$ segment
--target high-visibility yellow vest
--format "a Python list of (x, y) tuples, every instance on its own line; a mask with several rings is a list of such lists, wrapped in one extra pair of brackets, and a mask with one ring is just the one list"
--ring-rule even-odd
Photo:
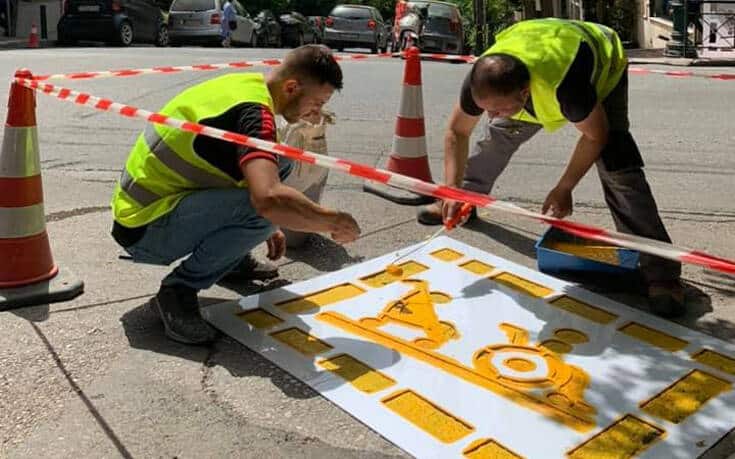
[(530, 90), (535, 116), (523, 110), (512, 118), (540, 124), (548, 131), (555, 131), (567, 122), (562, 113), (556, 94), (557, 89), (566, 75), (576, 56), (580, 43), (585, 41), (590, 47), (594, 55), (594, 67), (592, 79), (599, 101), (603, 100), (615, 87), (620, 80), (628, 64), (621, 41), (615, 31), (606, 26), (589, 22), (551, 18), (522, 21), (507, 28), (497, 35), (495, 44), (482, 55), (501, 53), (516, 57), (526, 65), (530, 74)]
[[(113, 215), (116, 221), (126, 227), (137, 227), (145, 225), (170, 212), (186, 195), (198, 190), (216, 188), (247, 187), (244, 181), (237, 181), (196, 154), (193, 146), (196, 134), (163, 125), (149, 125), (138, 138), (131, 151), (119, 182), (116, 186), (112, 200)], [(171, 117), (199, 123), (203, 120), (216, 117), (243, 103), (258, 103), (274, 111), (272, 99), (262, 74), (247, 73), (225, 75), (188, 88), (168, 102), (160, 112)]]

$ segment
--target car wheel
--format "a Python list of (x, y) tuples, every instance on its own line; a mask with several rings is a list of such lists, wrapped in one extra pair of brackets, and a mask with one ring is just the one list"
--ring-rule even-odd
[(378, 43), (376, 39), (376, 42), (372, 45), (370, 49), (372, 54), (377, 54), (378, 52)]
[(282, 48), (283, 46), (283, 40), (281, 35), (279, 34), (277, 37), (275, 47), (278, 48)]
[(75, 45), (76, 41), (71, 39), (64, 33), (60, 31), (58, 33), (57, 44), (63, 46), (68, 46)]
[(168, 29), (166, 25), (162, 25), (159, 29), (155, 42), (155, 46), (160, 47), (165, 47), (169, 45), (169, 40)]
[(249, 43), (251, 48), (256, 48), (258, 47), (258, 43), (257, 36), (254, 31), (251, 34), (250, 43)]
[(296, 47), (300, 47), (304, 45), (305, 44), (304, 37), (303, 33), (301, 31), (298, 36), (297, 44)]
[(127, 21), (123, 21), (120, 26), (118, 33), (118, 43), (123, 46), (130, 46), (133, 41), (133, 29), (131, 24)]

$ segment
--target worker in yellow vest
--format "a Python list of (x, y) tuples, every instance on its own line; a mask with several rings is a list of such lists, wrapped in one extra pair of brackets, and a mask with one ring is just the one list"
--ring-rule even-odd
[[(524, 21), (514, 24), (497, 35), (495, 44), (478, 59), (464, 81), (458, 102), (451, 115), (445, 137), (445, 179), (448, 184), (481, 193), (489, 193), (515, 151), (542, 129), (552, 133), (571, 121), (581, 134), (563, 174), (542, 205), (541, 211), (562, 219), (572, 213), (572, 191), (592, 166), (596, 165), (608, 206), (619, 231), (670, 242), (642, 168), (644, 164), (637, 146), (629, 130), (627, 60), (619, 38), (613, 30), (605, 26), (588, 22), (548, 18)], [(684, 314), (684, 289), (680, 281), (680, 263), (642, 254), (640, 263), (652, 312), (662, 316), (672, 317)], [(418, 219), (422, 224), (439, 225), (458, 211), (459, 203), (440, 201), (419, 209)], [(490, 118), (482, 139), (475, 144), (471, 156), (469, 152), (470, 135), (484, 113)]]
[[(186, 257), (162, 282), (159, 292), (152, 301), (160, 314), (168, 337), (182, 343), (201, 344), (213, 341), (218, 334), (199, 314), (198, 292), (225, 278), (232, 281), (269, 277), (278, 272), (261, 272), (249, 251), (266, 240), (269, 258), (276, 260), (285, 253), (285, 237), (278, 227), (299, 231), (329, 233), (337, 243), (354, 241), (361, 230), (351, 215), (322, 207), (280, 181), (290, 173), (291, 162), (274, 154), (162, 125), (149, 125), (134, 144), (112, 198), (114, 219), (112, 236), (136, 262), (167, 265)], [(273, 142), (278, 141), (274, 115), (279, 114), (292, 123), (309, 114), (320, 112), (335, 91), (342, 88), (342, 71), (327, 47), (309, 44), (289, 52), (281, 64), (265, 76), (259, 73), (234, 73), (215, 78), (186, 89), (167, 103), (160, 112), (165, 115)]]

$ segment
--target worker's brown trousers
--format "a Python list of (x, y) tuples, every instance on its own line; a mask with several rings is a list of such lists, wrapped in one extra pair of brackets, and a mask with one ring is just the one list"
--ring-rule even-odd
[[(629, 131), (627, 70), (623, 78), (613, 91), (603, 102), (610, 126), (609, 141), (596, 165), (606, 201), (618, 231), (667, 242), (672, 242), (660, 218), (655, 200), (643, 171), (643, 162), (636, 143)], [(492, 119), (485, 127), (484, 137), (475, 144), (469, 157), (462, 188), (482, 193), (490, 193), (495, 181), (505, 169), (515, 151), (542, 128), (537, 124), (507, 119)], [(640, 263), (642, 272), (647, 281), (656, 281), (678, 279), (682, 269), (679, 263), (641, 253)]]

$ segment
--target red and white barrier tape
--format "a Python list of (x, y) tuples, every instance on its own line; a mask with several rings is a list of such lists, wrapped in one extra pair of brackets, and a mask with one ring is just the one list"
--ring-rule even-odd
[(441, 199), (449, 199), (468, 203), (481, 208), (492, 208), (541, 221), (574, 235), (623, 247), (685, 263), (700, 265), (724, 273), (735, 274), (735, 261), (719, 258), (700, 251), (681, 248), (662, 242), (642, 237), (620, 233), (571, 221), (558, 219), (524, 209), (511, 203), (498, 200), (489, 196), (447, 186), (430, 183), (395, 173), (342, 159), (321, 155), (285, 145), (279, 144), (170, 117), (65, 88), (26, 79), (16, 78), (16, 83), (62, 100), (92, 107), (102, 111), (111, 111), (127, 117), (140, 118), (152, 123), (156, 123), (254, 148), (352, 175), (358, 177)]
[[(283, 59), (270, 59), (250, 61), (243, 61), (228, 63), (206, 64), (202, 64), (183, 66), (165, 66), (142, 69), (124, 69), (104, 71), (96, 71), (43, 75), (33, 76), (32, 80), (42, 81), (63, 79), (78, 80), (117, 77), (130, 77), (148, 74), (168, 74), (193, 71), (212, 71), (226, 69), (240, 69), (254, 67), (273, 67), (281, 64)], [(340, 54), (334, 56), (336, 61), (363, 61), (369, 59), (376, 59), (391, 58), (398, 55), (390, 53), (382, 54)]]
[[(76, 80), (116, 77), (130, 77), (151, 74), (168, 74), (195, 71), (212, 71), (226, 69), (239, 69), (255, 67), (272, 67), (282, 64), (282, 59), (267, 59), (252, 61), (243, 61), (228, 63), (202, 64), (183, 66), (165, 66), (141, 69), (127, 69), (42, 75), (34, 76), (33, 80), (41, 81), (65, 79)], [(658, 74), (677, 78), (694, 77), (723, 80), (735, 80), (735, 74), (712, 74), (687, 71), (651, 69), (638, 67), (629, 67), (629, 73), (638, 75), (653, 74)], [(401, 53), (386, 53), (382, 54), (338, 54), (334, 56), (337, 61), (363, 61), (396, 57), (400, 57)], [(421, 59), (444, 61), (459, 63), (473, 63), (478, 59), (474, 56), (467, 55), (429, 54), (420, 54)]]

